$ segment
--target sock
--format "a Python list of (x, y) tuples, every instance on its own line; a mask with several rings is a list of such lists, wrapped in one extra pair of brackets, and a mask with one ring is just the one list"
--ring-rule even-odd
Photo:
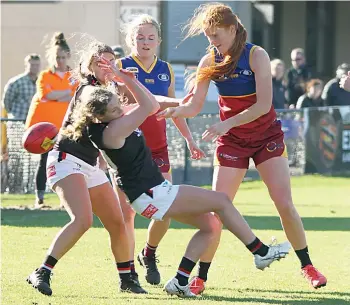
[(297, 255), (299, 259), (301, 264), (301, 268), (303, 268), (308, 265), (312, 265), (312, 264), (311, 260), (309, 256), (308, 247), (305, 248), (300, 250), (295, 250), (295, 252)]
[(185, 257), (183, 257), (179, 266), (177, 273), (175, 277), (178, 281), (181, 286), (186, 286), (188, 283), (188, 281), (190, 274), (194, 267), (196, 263)]
[(135, 267), (134, 260), (130, 260), (130, 267), (131, 273), (135, 273), (134, 274), (136, 273)]
[(205, 281), (207, 281), (207, 277), (209, 268), (210, 268), (211, 262), (199, 262), (198, 275), (198, 277)]
[(154, 256), (157, 248), (157, 246), (152, 246), (147, 243), (146, 244), (146, 245), (143, 251), (144, 256), (149, 257), (150, 257)]
[(44, 268), (50, 271), (52, 271), (52, 270), (58, 261), (57, 259), (49, 255), (48, 255), (41, 266), (40, 267), (40, 268)]
[(267, 246), (263, 243), (256, 237), (254, 241), (250, 244), (246, 245), (246, 246), (250, 252), (254, 254), (258, 254), (258, 255), (263, 257), (264, 256), (268, 253), (269, 247)]
[(36, 195), (37, 199), (42, 200), (44, 200), (45, 190), (35, 190)]
[(130, 262), (131, 261), (127, 261), (127, 262), (118, 263), (118, 262), (116, 263), (120, 279), (121, 280), (125, 280), (129, 278), (131, 273)]

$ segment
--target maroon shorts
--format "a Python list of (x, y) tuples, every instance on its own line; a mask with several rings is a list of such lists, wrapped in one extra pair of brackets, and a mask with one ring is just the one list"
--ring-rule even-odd
[(231, 134), (220, 137), (217, 142), (214, 160), (214, 165), (236, 168), (248, 169), (250, 157), (253, 159), (256, 166), (269, 159), (280, 156), (288, 157), (286, 147), (284, 143), (284, 134), (281, 128), (281, 121), (276, 121), (264, 132), (253, 136), (255, 137), (245, 138), (239, 138)]
[(168, 152), (167, 146), (163, 148), (156, 151), (152, 151), (152, 156), (153, 160), (158, 166), (162, 174), (163, 173), (169, 173), (170, 171), (170, 164)]

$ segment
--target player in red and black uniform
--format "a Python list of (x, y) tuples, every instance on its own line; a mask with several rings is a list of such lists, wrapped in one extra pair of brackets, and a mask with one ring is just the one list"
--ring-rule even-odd
[[(161, 40), (159, 23), (152, 17), (148, 15), (140, 15), (128, 24), (128, 30), (126, 34), (126, 40), (132, 52), (129, 56), (122, 58), (118, 60), (119, 67), (125, 69), (132, 71), (140, 82), (154, 95), (162, 96), (175, 97), (175, 82), (173, 70), (170, 64), (160, 59), (156, 56), (156, 52)], [(158, 166), (165, 179), (172, 182), (171, 168), (169, 159), (166, 129), (166, 120), (157, 120), (156, 115), (151, 115), (141, 124), (140, 128), (144, 135), (147, 145), (151, 150), (153, 159)], [(146, 245), (137, 258), (140, 263), (146, 270), (146, 279), (148, 283), (155, 285), (160, 283), (160, 275), (156, 263), (156, 250), (158, 245), (168, 229), (171, 221), (167, 219), (161, 222), (152, 220), (148, 229), (148, 236)], [(175, 125), (185, 139), (192, 158), (198, 160), (205, 155), (198, 147), (194, 141), (184, 118), (173, 119)], [(126, 201), (122, 192), (117, 189), (127, 227), (130, 234), (130, 239), (134, 241), (134, 221), (135, 213)], [(131, 251), (132, 256), (131, 261), (133, 262), (135, 244), (133, 241)]]
[(74, 123), (64, 130), (65, 135), (75, 141), (79, 141), (86, 126), (89, 137), (101, 151), (103, 156), (110, 167), (117, 170), (117, 183), (129, 199), (129, 203), (136, 212), (146, 218), (160, 221), (173, 218), (181, 222), (195, 226), (199, 229), (193, 236), (181, 261), (175, 277), (168, 281), (163, 289), (169, 294), (173, 294), (183, 297), (196, 297), (190, 290), (188, 279), (192, 270), (200, 256), (205, 252), (215, 234), (219, 222), (211, 212), (216, 212), (223, 223), (253, 254), (256, 267), (262, 270), (267, 267), (275, 261), (285, 257), (289, 253), (290, 243), (286, 242), (278, 245), (267, 246), (258, 239), (225, 194), (187, 185), (173, 185), (163, 177), (158, 167), (153, 160), (150, 149), (146, 146), (142, 132), (138, 127), (148, 116), (153, 114), (159, 109), (159, 105), (152, 94), (138, 81), (125, 70), (119, 70), (106, 61), (105, 68), (113, 72), (117, 81), (124, 82), (133, 93), (138, 106), (126, 113), (119, 96), (108, 90), (91, 86), (85, 95), (81, 95), (81, 102), (73, 113)]
[[(283, 134), (280, 121), (276, 120), (276, 114), (272, 105), (272, 81), (269, 56), (264, 49), (246, 42), (247, 36), (246, 30), (230, 7), (222, 4), (207, 4), (201, 6), (188, 24), (188, 37), (204, 33), (212, 47), (209, 53), (202, 58), (197, 71), (195, 87), (193, 91), (194, 95), (190, 102), (180, 107), (168, 109), (158, 115), (161, 117), (192, 117), (198, 114), (204, 103), (210, 81), (214, 81), (219, 94), (220, 122), (207, 129), (203, 134), (203, 139), (207, 141), (216, 141), (217, 145), (212, 189), (226, 193), (232, 201), (247, 171), (250, 158), (254, 160), (257, 170), (266, 185), (279, 213), (283, 227), (301, 263), (302, 273), (315, 289), (326, 285), (327, 280), (313, 265), (310, 258), (303, 226), (301, 219), (294, 206), (291, 194), (290, 177), (286, 148), (283, 139)], [(219, 240), (217, 240), (207, 252), (205, 259), (200, 266), (198, 277), (193, 279), (191, 290), (197, 294), (202, 292), (210, 263), (215, 253)]]

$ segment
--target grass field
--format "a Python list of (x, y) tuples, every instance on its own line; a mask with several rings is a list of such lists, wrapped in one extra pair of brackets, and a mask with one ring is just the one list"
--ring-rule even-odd
[[(139, 296), (118, 293), (118, 277), (109, 247), (108, 235), (97, 219), (94, 225), (78, 243), (56, 266), (52, 280), (53, 296), (47, 297), (40, 294), (25, 282), (26, 276), (43, 261), (47, 248), (60, 227), (69, 220), (65, 212), (59, 210), (41, 211), (25, 208), (32, 205), (34, 199), (33, 195), (6, 195), (2, 197), (1, 233), (2, 243), (2, 289), (1, 300), (4, 305), (13, 304), (62, 305), (147, 304), (151, 305), (184, 304), (235, 304), (244, 305), (248, 304), (319, 305), (350, 305), (350, 286), (349, 282), (350, 266), (350, 178), (297, 177), (292, 179), (294, 200), (304, 222), (309, 242), (310, 253), (314, 263), (328, 278), (328, 285), (320, 290), (313, 290), (299, 274), (299, 263), (294, 253), (263, 272), (255, 269), (250, 253), (225, 229), (219, 249), (209, 274), (208, 287), (203, 297), (193, 300), (182, 300), (175, 297), (169, 297), (162, 291), (162, 287), (152, 287), (141, 277), (144, 288), (150, 291), (148, 295)], [(267, 190), (261, 182), (247, 182), (242, 185), (235, 200), (235, 204), (245, 217), (258, 236), (268, 242), (271, 236), (276, 236), (280, 241), (285, 239), (277, 214), (268, 196)], [(159, 247), (158, 253), (160, 261), (159, 266), (163, 283), (174, 275), (187, 243), (194, 231), (178, 223), (174, 223)], [(137, 217), (137, 252), (144, 246), (148, 222)], [(57, 206), (58, 202), (53, 193), (47, 203)], [(143, 273), (140, 267), (136, 266), (141, 276)]]

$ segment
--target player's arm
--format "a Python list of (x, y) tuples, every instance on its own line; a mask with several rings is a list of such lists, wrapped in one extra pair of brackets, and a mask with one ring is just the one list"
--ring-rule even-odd
[(72, 91), (71, 89), (61, 90), (53, 90), (48, 77), (48, 73), (44, 71), (39, 74), (36, 84), (37, 86), (37, 94), (39, 99), (44, 101), (47, 100), (62, 101), (60, 100), (65, 99), (65, 101), (69, 101), (71, 98)]
[[(210, 79), (209, 79), (198, 82), (195, 82), (194, 86), (192, 90), (190, 90), (192, 96), (187, 103), (183, 103), (179, 106), (175, 108), (171, 108), (162, 112), (158, 114), (159, 118), (179, 117), (186, 118), (190, 118), (196, 116), (201, 110), (204, 104), (209, 87), (210, 83)], [(212, 61), (212, 55), (207, 53), (201, 60), (197, 69), (197, 74), (200, 69), (211, 66)]]
[(141, 125), (148, 116), (158, 111), (159, 109), (159, 105), (153, 95), (136, 79), (128, 76), (123, 77), (123, 82), (133, 96), (138, 105), (138, 106), (129, 111), (126, 115), (114, 120), (109, 123), (103, 134), (103, 141), (104, 145), (108, 148), (115, 149), (122, 147), (124, 144), (126, 136), (127, 137), (136, 129)]
[[(172, 118), (174, 124), (182, 136), (183, 136), (187, 143), (189, 142), (193, 142), (194, 141), (191, 133), (187, 124), (186, 120), (183, 118)], [(173, 98), (175, 98), (175, 83), (176, 82), (172, 81), (170, 87), (169, 85), (168, 93), (168, 97)]]
[(268, 55), (266, 51), (261, 48), (257, 48), (253, 54), (251, 67), (255, 74), (256, 88), (256, 95), (257, 101), (251, 107), (226, 120), (229, 127), (231, 128), (245, 124), (253, 121), (270, 111), (272, 104), (272, 77), (271, 73), (270, 60)]

